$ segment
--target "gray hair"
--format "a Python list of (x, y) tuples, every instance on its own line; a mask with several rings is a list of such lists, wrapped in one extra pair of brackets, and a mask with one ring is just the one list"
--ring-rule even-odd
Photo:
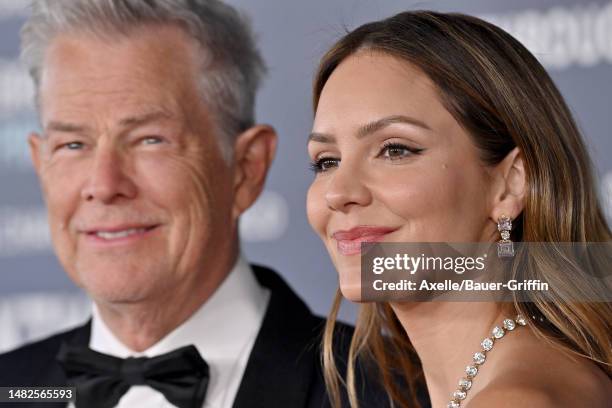
[(233, 143), (237, 135), (254, 124), (254, 111), (256, 92), (266, 71), (263, 60), (255, 44), (248, 20), (232, 7), (218, 0), (34, 0), (31, 15), (21, 30), (22, 47), (21, 54), (22, 60), (28, 68), (38, 94), (45, 49), (57, 34), (76, 31), (87, 31), (101, 36), (118, 35), (129, 35), (133, 27), (154, 23), (179, 25), (198, 42), (202, 50), (201, 93), (204, 100), (213, 111), (220, 140), (220, 147), (227, 162), (231, 160)]

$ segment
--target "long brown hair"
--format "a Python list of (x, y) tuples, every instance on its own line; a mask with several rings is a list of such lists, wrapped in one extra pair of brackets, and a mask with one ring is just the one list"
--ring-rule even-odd
[[(591, 162), (579, 131), (563, 98), (544, 68), (526, 48), (502, 29), (477, 18), (460, 14), (447, 14), (428, 11), (403, 12), (388, 19), (363, 25), (340, 39), (323, 57), (314, 80), (313, 104), (316, 111), (322, 90), (331, 74), (343, 60), (363, 49), (390, 55), (418, 67), (435, 83), (444, 106), (467, 131), (478, 148), (484, 165), (496, 165), (516, 146), (520, 149), (525, 165), (528, 189), (523, 212), (513, 223), (516, 227), (512, 234), (513, 241), (546, 242), (609, 242), (612, 236), (598, 201)], [(583, 293), (591, 299), (602, 299), (602, 289), (570, 278), (547, 266), (560, 263), (535, 254), (520, 268), (514, 268), (515, 276), (548, 282), (553, 297), (545, 299), (534, 290), (526, 301), (513, 300), (516, 311), (527, 316), (541, 315), (547, 324), (529, 324), (537, 336), (564, 350), (591, 359), (611, 377), (612, 345), (610, 331), (612, 324), (612, 305), (608, 302), (566, 302), (572, 293)], [(401, 406), (417, 406), (416, 393), (422, 378), (422, 371), (411, 343), (388, 304), (362, 304), (350, 350), (346, 380), (340, 376), (335, 363), (331, 345), (340, 299), (339, 291), (327, 323), (323, 349), (326, 381), (334, 406), (340, 405), (340, 387), (347, 386), (351, 406), (358, 407), (354, 382), (355, 373), (354, 362), (359, 357), (373, 359), (378, 366), (390, 398)], [(407, 381), (407, 386), (401, 388), (395, 380), (398, 374)]]

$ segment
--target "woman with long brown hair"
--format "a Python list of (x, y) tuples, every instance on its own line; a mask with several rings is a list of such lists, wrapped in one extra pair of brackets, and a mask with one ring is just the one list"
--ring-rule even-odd
[[(325, 244), (339, 274), (340, 290), (347, 299), (360, 302), (359, 270), (361, 242), (497, 242), (510, 242), (571, 243), (610, 242), (612, 236), (598, 202), (591, 162), (572, 115), (546, 71), (520, 43), (497, 26), (466, 15), (419, 11), (402, 13), (388, 19), (363, 25), (342, 38), (322, 59), (314, 83), (315, 119), (308, 146), (315, 177), (307, 198), (309, 222)], [(606, 407), (612, 397), (611, 364), (612, 356), (610, 286), (589, 284), (571, 274), (576, 267), (534, 252), (514, 272), (516, 277), (544, 280), (551, 286), (546, 296), (535, 290), (511, 302), (395, 302), (362, 304), (351, 347), (346, 378), (340, 377), (331, 350), (334, 324), (340, 302), (339, 291), (326, 329), (324, 362), (333, 404), (339, 405), (339, 387), (347, 386), (353, 407), (359, 406), (354, 390), (355, 359), (371, 359), (378, 365), (391, 399), (399, 406), (417, 406), (416, 391), (424, 379), (433, 407), (508, 407), (520, 404), (531, 407)], [(578, 292), (582, 301), (566, 301)], [(398, 385), (398, 375), (409, 385)]]

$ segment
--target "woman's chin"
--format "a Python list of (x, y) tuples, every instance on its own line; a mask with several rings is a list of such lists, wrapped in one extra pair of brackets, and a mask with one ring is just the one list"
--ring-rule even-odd
[(340, 289), (343, 297), (352, 302), (358, 303), (362, 303), (361, 285), (359, 282), (354, 284), (340, 284)]
[(362, 301), (362, 287), (361, 276), (359, 272), (354, 269), (356, 268), (350, 268), (351, 270), (347, 271), (344, 267), (339, 274), (339, 283), (341, 292), (344, 298), (352, 302), (361, 303)]
[(333, 259), (335, 267), (338, 273), (339, 283), (340, 290), (344, 298), (352, 302), (361, 303), (362, 299), (361, 264), (357, 258), (357, 262), (351, 259), (335, 258), (337, 259)]

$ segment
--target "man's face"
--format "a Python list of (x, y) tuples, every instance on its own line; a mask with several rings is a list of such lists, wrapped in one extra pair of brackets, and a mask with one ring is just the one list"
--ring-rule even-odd
[(222, 159), (209, 111), (200, 98), (196, 77), (197, 64), (194, 56), (196, 48), (178, 27), (157, 27), (140, 28), (127, 37), (101, 39), (85, 34), (57, 36), (47, 50), (40, 91), (43, 134), (30, 137), (34, 159), (48, 208), (52, 238), (60, 261), (72, 279), (99, 301), (126, 303), (142, 301), (170, 293), (190, 293), (215, 278), (207, 275), (227, 264), (233, 246), (236, 218), (233, 211), (233, 171)]

